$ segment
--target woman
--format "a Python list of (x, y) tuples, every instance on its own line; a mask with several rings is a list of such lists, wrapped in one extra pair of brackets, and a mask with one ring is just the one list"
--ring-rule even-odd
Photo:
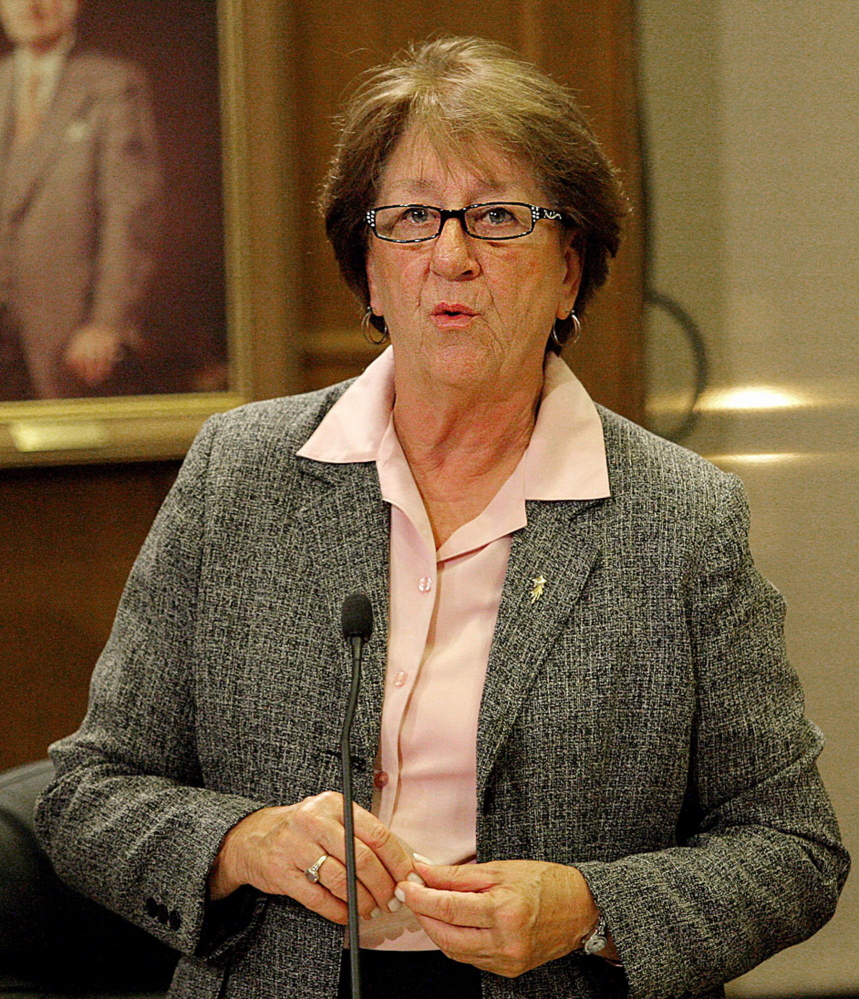
[(803, 717), (796, 679), (784, 660), (781, 599), (756, 573), (747, 552), (745, 503), (737, 480), (594, 405), (558, 355), (617, 248), (622, 203), (608, 164), (567, 93), (502, 48), (473, 39), (432, 42), (375, 73), (350, 104), (323, 199), (328, 231), (345, 276), (392, 347), (352, 385), (249, 407), (212, 419), (196, 441), (132, 573), (112, 636), (95, 673), (89, 712), (80, 732), (52, 748), (59, 775), (39, 806), (41, 832), (61, 875), (183, 951), (171, 996), (331, 996), (338, 980), (345, 920), (344, 853), (336, 751), (348, 672), (336, 623), (343, 595), (361, 589), (372, 598), (378, 633), (367, 649), (356, 733), (356, 819), (362, 959), (368, 996), (719, 996), (724, 982), (814, 931), (831, 915), (848, 863), (814, 764), (821, 736)]

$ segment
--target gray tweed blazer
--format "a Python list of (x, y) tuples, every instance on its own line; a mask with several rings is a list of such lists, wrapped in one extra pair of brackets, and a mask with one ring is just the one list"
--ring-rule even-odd
[[(484, 973), (484, 997), (716, 997), (723, 982), (812, 933), (830, 917), (849, 864), (814, 763), (823, 739), (803, 715), (799, 683), (784, 659), (782, 598), (755, 571), (748, 552), (746, 507), (739, 482), (696, 457), (603, 410), (612, 497), (601, 501), (530, 502), (527, 526), (514, 537), (480, 713), (477, 756), (479, 860), (533, 858), (580, 866), (612, 928), (626, 971), (574, 954), (511, 980)], [(356, 800), (369, 808), (385, 673), (389, 518), (373, 463), (328, 466), (295, 455), (345, 386), (321, 392), (248, 406), (211, 419), (198, 437), (133, 569), (107, 646), (94, 673), (89, 711), (79, 731), (51, 748), (59, 773), (36, 811), (40, 833), (61, 877), (183, 952), (170, 995), (190, 999), (330, 999), (335, 993), (343, 931), (288, 899), (245, 889), (213, 906), (205, 898), (206, 876), (225, 831), (251, 810), (339, 788), (339, 732), (350, 672), (338, 620), (343, 595), (358, 589), (370, 595), (378, 628), (366, 652), (363, 686), (355, 729)], [(547, 581), (542, 599), (531, 602), (532, 580), (541, 574)]]

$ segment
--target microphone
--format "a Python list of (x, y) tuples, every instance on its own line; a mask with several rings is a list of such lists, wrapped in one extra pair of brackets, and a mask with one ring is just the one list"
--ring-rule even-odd
[(347, 880), (347, 897), (350, 950), (351, 999), (361, 999), (360, 965), (359, 960), (359, 922), (357, 902), (357, 884), (355, 851), (350, 737), (360, 684), (363, 645), (370, 639), (373, 629), (373, 615), (371, 603), (364, 593), (352, 593), (344, 600), (341, 611), (341, 626), (343, 637), (351, 645), (352, 672), (350, 689), (341, 736), (341, 761)]
[(373, 614), (370, 601), (364, 593), (351, 593), (343, 602), (341, 613), (341, 624), (343, 637), (348, 641), (358, 638), (365, 644), (371, 638), (373, 630)]

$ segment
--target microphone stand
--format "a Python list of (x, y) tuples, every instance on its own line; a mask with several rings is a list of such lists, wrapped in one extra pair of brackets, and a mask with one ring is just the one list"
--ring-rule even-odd
[(359, 950), (359, 926), (354, 829), (351, 755), (350, 744), (351, 731), (360, 686), (361, 664), (364, 636), (352, 634), (349, 638), (352, 655), (352, 673), (350, 690), (341, 737), (341, 763), (344, 809), (345, 849), (346, 855), (348, 921), (351, 994), (352, 999), (361, 999), (361, 988)]

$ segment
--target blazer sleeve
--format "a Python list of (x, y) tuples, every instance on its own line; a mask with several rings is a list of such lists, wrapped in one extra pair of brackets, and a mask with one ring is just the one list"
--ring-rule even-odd
[(686, 583), (687, 618), (696, 672), (697, 704), (687, 791), (676, 847), (605, 862), (593, 861), (579, 865), (614, 935), (628, 979), (630, 996), (654, 999), (700, 995), (740, 975), (779, 950), (807, 938), (830, 918), (850, 865), (814, 761), (824, 745), (820, 731), (803, 716), (803, 701), (798, 679), (786, 660), (783, 636), (784, 602), (754, 568), (748, 546), (748, 511), (739, 479), (723, 477), (724, 491), (717, 515)]
[(108, 83), (103, 83), (97, 106), (99, 134), (101, 138), (97, 176), (97, 192), (99, 229), (90, 322), (115, 328), (133, 346), (137, 343), (141, 318), (141, 306), (150, 287), (156, 267), (163, 213), (162, 178), (149, 82), (140, 69), (131, 65), (119, 65)]
[(237, 821), (262, 806), (253, 800), (204, 788), (195, 747), (195, 706), (193, 684), (194, 627), (198, 577), (205, 537), (206, 488), (211, 444), (218, 425), (217, 416), (207, 423), (191, 450), (129, 577), (110, 638), (93, 673), (89, 709), (79, 731), (50, 747), (57, 775), (36, 806), (37, 831), (60, 876), (71, 886), (102, 903), (184, 953), (217, 958), (259, 914), (264, 898), (249, 889), (213, 906), (207, 902), (207, 876), (224, 835)]

